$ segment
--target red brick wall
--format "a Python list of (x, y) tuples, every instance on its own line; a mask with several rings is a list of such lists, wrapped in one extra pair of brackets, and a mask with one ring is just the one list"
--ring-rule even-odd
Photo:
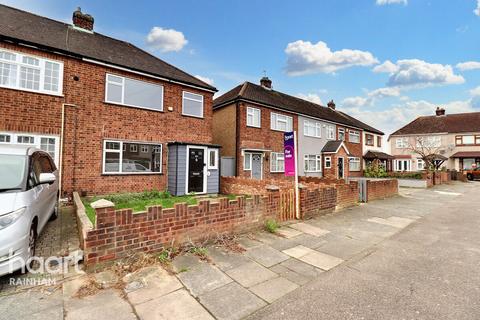
[(281, 189), (285, 189), (294, 188), (294, 181), (286, 180), (275, 179), (261, 180), (257, 180), (248, 178), (236, 177), (221, 177), (220, 184), (220, 190), (221, 194), (249, 195), (260, 194), (264, 194), (268, 193), (267, 186), (275, 186)]
[[(2, 112), (0, 119), (0, 131), (16, 131), (36, 133), (60, 134), (62, 103), (74, 104), (78, 107), (66, 107), (65, 128), (63, 181), (64, 191), (69, 194), (73, 191), (85, 192), (89, 194), (105, 194), (124, 191), (134, 192), (149, 189), (166, 189), (166, 173), (167, 149), (166, 142), (173, 141), (204, 143), (212, 143), (212, 93), (197, 90), (166, 82), (84, 62), (74, 58), (42, 52), (38, 50), (0, 42), (0, 47), (31, 54), (64, 62), (63, 97), (0, 88), (0, 105)], [(142, 142), (155, 142), (163, 144), (163, 175), (102, 175), (103, 139), (132, 140)], [(164, 85), (164, 112), (159, 112), (104, 103), (105, 97), (105, 78), (107, 72)], [(204, 95), (204, 119), (182, 116), (182, 90), (186, 90)], [(73, 76), (78, 76), (80, 81), (74, 81)], [(168, 112), (167, 107), (173, 107), (173, 112)]]
[(302, 188), (300, 191), (300, 206), (301, 218), (304, 219), (309, 218), (320, 215), (333, 212), (335, 210), (337, 198), (337, 189), (334, 187), (322, 187), (320, 188), (312, 189), (308, 189)]
[[(338, 176), (338, 159), (339, 157), (343, 157), (344, 165), (344, 177), (348, 177), (350, 175), (349, 166), (349, 157), (344, 148), (342, 146), (336, 154), (325, 154), (321, 155), (323, 156), (322, 162), (323, 164), (323, 177), (329, 180), (337, 180)], [(326, 169), (325, 164), (325, 157), (331, 157), (331, 167)]]
[[(344, 142), (348, 150), (352, 156), (360, 158), (360, 171), (355, 171), (349, 172), (349, 175), (353, 177), (358, 177), (363, 176), (363, 152), (362, 148), (363, 142), (363, 135), (362, 131), (357, 129), (353, 129), (339, 125), (337, 125), (337, 135), (338, 133), (338, 129), (342, 127), (345, 131), (345, 140)], [(360, 137), (360, 143), (354, 143), (349, 141), (349, 133), (345, 130), (354, 130), (359, 131)], [(346, 163), (348, 166), (348, 161)]]
[[(271, 121), (270, 114), (272, 112), (293, 117), (293, 126), (294, 130), (298, 130), (298, 119), (297, 115), (275, 110), (254, 104), (247, 104), (243, 102), (239, 104), (239, 111), (237, 119), (239, 128), (237, 150), (237, 176), (251, 178), (251, 171), (243, 171), (243, 157), (241, 153), (242, 148), (247, 148), (271, 150), (271, 152), (284, 152), (284, 132), (271, 130)], [(246, 111), (248, 106), (254, 107), (261, 110), (261, 128), (249, 127), (246, 126)], [(291, 177), (285, 177), (284, 173), (270, 173), (270, 152), (266, 152), (267, 161), (264, 156), (263, 167), (263, 179), (291, 179)]]
[(337, 193), (336, 203), (338, 208), (343, 208), (352, 206), (357, 204), (359, 200), (358, 182), (354, 181), (349, 182), (351, 183), (339, 184), (336, 185)]
[(97, 219), (96, 229), (88, 232), (85, 244), (85, 262), (87, 266), (124, 257), (132, 251), (155, 252), (173, 244), (178, 245), (188, 240), (206, 239), (210, 236), (214, 236), (220, 232), (235, 232), (244, 231), (263, 224), (265, 219), (275, 217), (278, 207), (278, 192), (273, 192), (267, 197), (254, 196), (251, 200), (240, 197), (233, 201), (223, 198), (217, 203), (211, 203), (207, 200), (201, 201), (199, 205), (189, 206), (185, 203), (177, 204), (171, 209), (163, 209), (159, 207), (149, 207), (147, 212), (133, 214), (131, 209), (115, 210), (111, 208), (96, 209)]
[(382, 199), (393, 196), (398, 194), (398, 179), (390, 179), (388, 180), (367, 180), (367, 201), (370, 201), (378, 199)]

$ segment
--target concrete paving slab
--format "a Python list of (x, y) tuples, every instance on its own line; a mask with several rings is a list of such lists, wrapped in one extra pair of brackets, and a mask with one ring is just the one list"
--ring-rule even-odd
[[(139, 304), (162, 296), (179, 289), (183, 287), (178, 279), (160, 267), (149, 267), (138, 271), (124, 278), (124, 280), (127, 284), (126, 292), (128, 300), (133, 304)], [(140, 285), (127, 286), (129, 283), (139, 283)]]
[(191, 269), (197, 266), (201, 263), (200, 259), (196, 256), (191, 254), (187, 254), (183, 255), (180, 255), (176, 257), (175, 258), (172, 262), (172, 265), (175, 272), (180, 272)]
[(245, 264), (233, 269), (227, 271), (226, 274), (239, 283), (243, 286), (248, 288), (257, 284), (273, 278), (277, 277), (277, 274), (264, 267), (257, 263), (252, 261), (252, 262)]
[(232, 269), (240, 265), (250, 262), (251, 260), (243, 254), (239, 253), (232, 252), (215, 247), (211, 246), (213, 247), (208, 247), (209, 256), (212, 260), (215, 266), (217, 266), (220, 270), (225, 271)]
[(286, 260), (290, 257), (273, 248), (269, 246), (265, 245), (247, 250), (246, 255), (267, 268)]
[(299, 260), (312, 265), (318, 268), (325, 270), (329, 270), (334, 267), (342, 263), (344, 260), (327, 254), (315, 251), (310, 253), (309, 253), (299, 258)]
[(286, 227), (282, 227), (278, 229), (275, 232), (285, 238), (289, 239), (300, 235), (304, 233), (300, 231), (292, 228)]
[(203, 306), (206, 307), (215, 318), (221, 320), (234, 320), (241, 319), (261, 308), (267, 305), (265, 302), (246, 289), (234, 282), (232, 283), (200, 296), (199, 299)]
[(294, 283), (298, 285), (304, 285), (310, 281), (311, 280), (307, 277), (303, 276), (279, 264), (274, 266), (270, 268), (270, 270), (276, 273), (280, 276), (289, 280)]
[(243, 248), (247, 249), (257, 247), (262, 245), (263, 243), (259, 241), (251, 239), (247, 237), (242, 237), (237, 240), (238, 242)]
[(404, 228), (414, 221), (415, 220), (404, 218), (396, 217), (392, 217), (385, 219), (377, 217), (375, 217), (367, 219), (367, 221), (380, 224), (391, 226), (400, 229)]
[(85, 297), (81, 299), (75, 298), (65, 300), (65, 320), (82, 320), (101, 319), (132, 320), (137, 319), (129, 303), (120, 297), (120, 293), (112, 289), (109, 289), (101, 291), (95, 295)]
[(290, 225), (291, 228), (298, 230), (304, 233), (319, 237), (329, 233), (331, 231), (315, 227), (314, 225), (307, 223), (301, 222), (294, 224)]
[(299, 287), (298, 285), (282, 277), (271, 279), (255, 286), (250, 288), (250, 292), (251, 291), (261, 298), (270, 303), (271, 303), (283, 296)]
[(33, 290), (15, 294), (3, 296), (0, 297), (0, 319), (27, 319), (50, 320), (61, 320), (64, 318), (63, 311), (63, 302), (60, 290), (51, 294), (34, 291)]
[(345, 237), (338, 237), (334, 241), (330, 241), (321, 246), (316, 249), (319, 251), (346, 260), (352, 257), (366, 249), (372, 246), (368, 243), (357, 240)]
[(293, 258), (290, 259), (285, 261), (279, 265), (287, 268), (307, 278), (311, 279), (315, 278), (322, 273), (323, 273), (323, 270), (317, 268), (311, 265), (298, 260)]
[(189, 295), (187, 291), (183, 289), (181, 289), (168, 294), (162, 297), (154, 299), (136, 306), (135, 308), (138, 315), (141, 319), (148, 320), (212, 320), (214, 319), (203, 307), (199, 302)]
[(303, 256), (307, 254), (311, 253), (315, 250), (313, 250), (307, 247), (300, 245), (298, 245), (298, 246), (288, 249), (281, 251), (284, 253), (290, 256), (298, 259)]
[(190, 270), (176, 275), (195, 298), (202, 294), (213, 290), (234, 281), (226, 275), (216, 267), (204, 262)]
[(327, 238), (330, 234), (330, 233), (320, 237), (318, 237), (307, 234), (303, 234), (293, 239), (298, 245), (302, 245), (309, 248), (314, 249), (320, 246), (325, 243)]
[(256, 233), (254, 236), (256, 240), (268, 245), (272, 244), (273, 243), (279, 239), (281, 239), (283, 238), (279, 236), (271, 233), (263, 232), (259, 232), (261, 233)]
[(399, 226), (403, 226), (401, 227), (404, 228), (411, 224), (415, 220), (403, 217), (392, 216), (392, 217), (387, 218), (388, 221), (393, 223)]

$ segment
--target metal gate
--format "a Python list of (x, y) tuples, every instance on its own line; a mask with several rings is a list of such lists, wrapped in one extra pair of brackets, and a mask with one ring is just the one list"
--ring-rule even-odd
[(359, 191), (359, 202), (364, 202), (366, 203), (368, 199), (367, 196), (367, 180), (365, 179), (359, 179), (358, 181), (357, 179)]
[(295, 211), (295, 190), (293, 189), (289, 189), (285, 190), (281, 190), (279, 194), (280, 194), (280, 204), (278, 214), (278, 220), (280, 221), (284, 221), (293, 220), (296, 218)]

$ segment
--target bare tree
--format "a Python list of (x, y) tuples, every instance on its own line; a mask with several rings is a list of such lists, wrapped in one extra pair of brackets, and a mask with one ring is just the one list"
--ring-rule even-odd
[(414, 137), (413, 142), (410, 139), (407, 147), (411, 152), (419, 155), (424, 162), (427, 169), (431, 169), (438, 170), (441, 165), (445, 160), (446, 158), (439, 153), (444, 148), (441, 143), (441, 137), (437, 136), (417, 136), (419, 137)]

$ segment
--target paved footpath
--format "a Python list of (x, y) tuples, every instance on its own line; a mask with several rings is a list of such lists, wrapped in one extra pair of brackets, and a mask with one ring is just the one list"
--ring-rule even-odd
[[(85, 275), (63, 284), (61, 291), (22, 291), (0, 297), (0, 319), (28, 318), (33, 319), (208, 319), (242, 319), (249, 316), (253, 319), (411, 319), (480, 319), (480, 274), (478, 270), (480, 259), (480, 234), (478, 230), (480, 215), (479, 183), (444, 185), (427, 190), (402, 189), (401, 196), (373, 202), (307, 221), (294, 223), (281, 228), (278, 235), (260, 233), (240, 238), (239, 242), (246, 250), (243, 254), (229, 252), (220, 247), (209, 247), (207, 252), (213, 262), (207, 263), (189, 255), (177, 257), (173, 263), (176, 275), (170, 275), (159, 267), (148, 267), (126, 277), (127, 286), (124, 292), (111, 288), (100, 290), (97, 294), (80, 299), (72, 297), (85, 280)], [(96, 275), (100, 282), (108, 284), (111, 275), (105, 273)], [(25, 303), (33, 307), (24, 308)]]

